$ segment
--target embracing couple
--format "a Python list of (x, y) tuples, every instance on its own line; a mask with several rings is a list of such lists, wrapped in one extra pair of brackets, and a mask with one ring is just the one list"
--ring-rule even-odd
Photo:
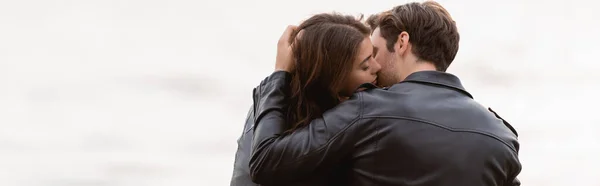
[(458, 77), (445, 72), (454, 59), (459, 47), (459, 35), (455, 23), (448, 12), (438, 3), (431, 1), (404, 4), (371, 16), (363, 23), (360, 18), (336, 14), (318, 14), (304, 21), (298, 26), (289, 26), (278, 42), (275, 72), (263, 80), (253, 91), (253, 105), (249, 112), (244, 131), (239, 141), (231, 186), (260, 185), (376, 185), (435, 186), (511, 186), (520, 185), (517, 176), (522, 169), (518, 157), (519, 145), (515, 129), (491, 109), (484, 107), (474, 100), (472, 95), (462, 86)]

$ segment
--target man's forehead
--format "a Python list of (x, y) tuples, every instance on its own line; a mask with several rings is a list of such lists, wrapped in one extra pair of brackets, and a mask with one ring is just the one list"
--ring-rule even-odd
[(376, 27), (371, 33), (371, 36), (375, 36), (375, 35), (379, 36), (380, 32), (380, 27)]
[(372, 32), (371, 37), (371, 41), (373, 44), (377, 43), (377, 40), (381, 38), (380, 32), (380, 28), (378, 27)]

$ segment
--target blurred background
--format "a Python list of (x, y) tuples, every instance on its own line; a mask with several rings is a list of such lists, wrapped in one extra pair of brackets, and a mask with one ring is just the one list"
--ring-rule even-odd
[[(273, 71), (277, 39), (288, 24), (296, 24), (316, 13), (335, 11), (355, 15), (377, 13), (409, 1), (304, 0), (300, 1), (158, 0), (0, 0), (0, 186), (156, 186), (229, 185), (235, 150), (251, 100), (251, 89)], [(589, 185), (600, 186), (600, 134), (600, 119), (595, 112), (600, 101), (600, 67), (597, 57), (600, 50), (600, 12), (596, 1), (509, 0), (497, 1), (464, 0), (438, 1), (448, 9), (456, 21), (461, 35), (460, 50), (449, 72), (458, 75), (477, 100), (492, 108), (511, 123), (520, 132), (522, 171), (519, 177), (525, 186)]]

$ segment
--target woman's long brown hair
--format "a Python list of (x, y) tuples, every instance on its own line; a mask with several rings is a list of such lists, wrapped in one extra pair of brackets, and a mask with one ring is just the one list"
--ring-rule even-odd
[(297, 30), (302, 30), (302, 35), (297, 38), (291, 38), (294, 42), (293, 52), (295, 57), (296, 67), (292, 73), (290, 87), (291, 95), (289, 99), (290, 103), (286, 118), (288, 123), (292, 123), (292, 128), (287, 132), (306, 126), (312, 120), (322, 116), (325, 111), (332, 108), (340, 103), (339, 91), (342, 84), (353, 68), (353, 65), (359, 52), (360, 43), (370, 34), (370, 29), (360, 21), (362, 17), (358, 18), (336, 14), (319, 14), (313, 16), (302, 23)]

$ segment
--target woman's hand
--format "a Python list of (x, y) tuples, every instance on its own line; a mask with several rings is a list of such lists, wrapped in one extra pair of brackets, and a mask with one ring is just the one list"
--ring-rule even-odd
[(297, 26), (291, 25), (289, 25), (286, 29), (283, 34), (280, 38), (277, 45), (277, 54), (276, 58), (275, 71), (282, 71), (291, 72), (294, 70), (295, 66), (294, 59), (292, 51), (292, 44), (294, 44), (290, 42), (290, 38), (297, 28)]

